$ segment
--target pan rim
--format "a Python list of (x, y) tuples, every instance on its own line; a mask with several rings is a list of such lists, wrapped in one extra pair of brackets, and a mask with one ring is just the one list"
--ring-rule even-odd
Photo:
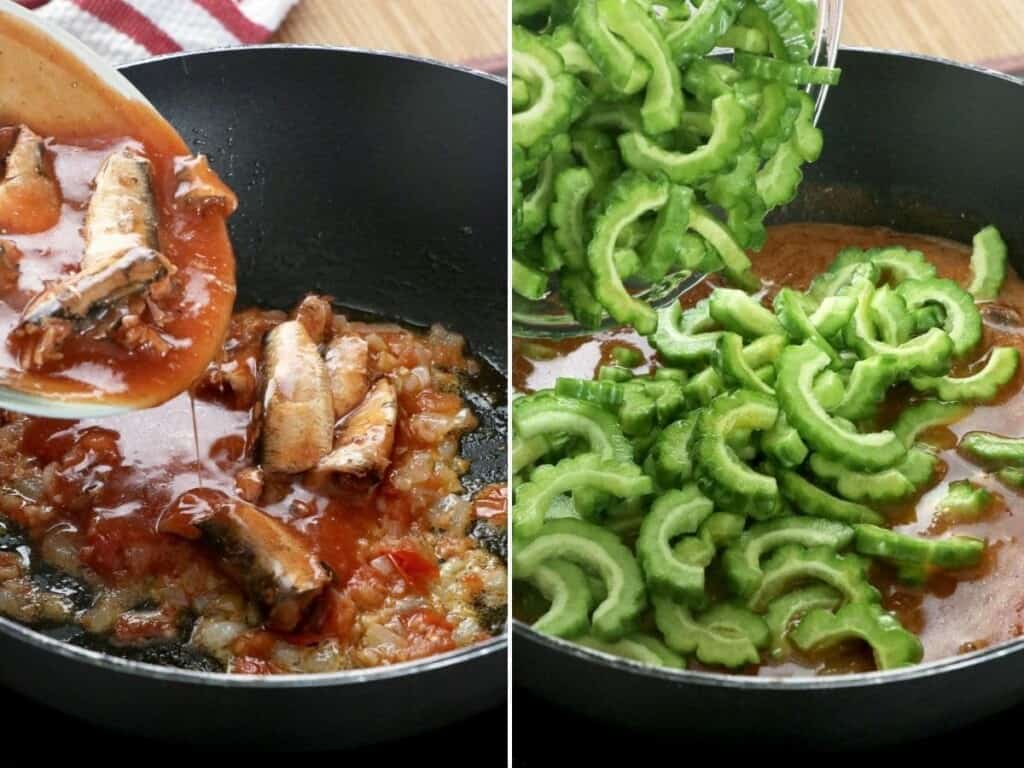
[(229, 688), (295, 688), (358, 684), (401, 678), (413, 673), (438, 671), (447, 667), (482, 659), (505, 649), (508, 643), (508, 632), (473, 645), (415, 660), (368, 668), (318, 673), (298, 673), (267, 675), (198, 671), (127, 659), (75, 645), (48, 636), (4, 617), (0, 617), (0, 634), (28, 644), (44, 652), (54, 653), (75, 662), (82, 662), (106, 671), (149, 678), (157, 681)]
[(981, 63), (963, 62), (929, 54), (865, 46), (841, 45), (840, 52), (847, 51), (859, 53), (875, 54), (923, 61), (947, 66), (968, 71), (985, 76), (993, 77), (1007, 82), (1013, 85), (1024, 87), (1024, 78), (990, 68)]
[[(406, 662), (362, 669), (319, 673), (304, 673), (273, 675), (256, 675), (190, 670), (122, 658), (55, 639), (0, 615), (0, 635), (16, 642), (23, 642), (43, 652), (54, 653), (72, 662), (81, 662), (105, 671), (136, 676), (162, 682), (223, 688), (273, 689), (316, 688), (388, 681), (418, 673), (437, 672), (448, 667), (480, 661), (507, 651), (510, 633), (507, 624), (502, 634), (469, 646)], [(172, 53), (150, 57), (117, 66), (119, 72), (152, 63), (215, 54), (238, 54), (256, 51), (295, 51), (338, 52), (407, 61), (439, 68), (506, 86), (505, 78), (467, 66), (409, 54), (368, 48), (306, 44), (277, 43), (248, 46), (225, 46)]]
[(985, 662), (1015, 654), (1024, 650), (1024, 638), (1015, 638), (969, 653), (935, 660), (900, 669), (822, 676), (817, 675), (765, 677), (685, 669), (679, 670), (654, 666), (616, 656), (580, 645), (564, 639), (542, 634), (518, 619), (511, 619), (511, 633), (514, 638), (511, 648), (515, 651), (515, 642), (535, 642), (555, 653), (571, 656), (577, 660), (637, 676), (657, 679), (670, 684), (695, 684), (712, 688), (751, 690), (779, 692), (826, 690), (838, 688), (864, 688), (882, 685), (911, 682), (949, 672), (961, 671)]
[(263, 43), (263, 44), (239, 46), (220, 46), (163, 54), (119, 65), (117, 70), (124, 70), (156, 62), (214, 54), (245, 53), (263, 51), (291, 51), (338, 52), (355, 54), (406, 61), (432, 66), (472, 76), (507, 87), (507, 79), (499, 75), (474, 68), (468, 65), (402, 52), (355, 46), (336, 46), (321, 44), (287, 43)]
[[(509, 634), (514, 657), (517, 642), (534, 643), (556, 654), (563, 654), (583, 663), (674, 685), (695, 685), (709, 688), (745, 690), (781, 693), (874, 687), (914, 682), (942, 674), (964, 671), (986, 662), (1001, 659), (1024, 651), (1024, 637), (1006, 640), (989, 647), (900, 669), (829, 676), (759, 677), (687, 669), (677, 670), (653, 666), (609, 654), (537, 632), (520, 620), (511, 617)], [(933, 55), (872, 47), (843, 45), (839, 52), (877, 55), (921, 61), (953, 68), (1004, 81), (1011, 85), (1024, 88), (1024, 79), (979, 64), (960, 62)], [(512, 667), (515, 681), (520, 678), (515, 673), (516, 666), (513, 659)]]

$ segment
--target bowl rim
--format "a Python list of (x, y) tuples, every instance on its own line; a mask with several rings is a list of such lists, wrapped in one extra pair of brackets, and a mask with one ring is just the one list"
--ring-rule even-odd
[[(267, 689), (315, 688), (354, 685), (391, 680), (418, 673), (438, 672), (450, 667), (483, 661), (494, 655), (506, 653), (510, 634), (507, 625), (502, 634), (469, 646), (406, 662), (369, 668), (320, 673), (304, 673), (273, 675), (258, 675), (190, 670), (122, 658), (55, 639), (0, 615), (0, 635), (31, 646), (38, 651), (55, 654), (73, 662), (80, 662), (99, 669), (163, 682), (224, 688)], [(414, 55), (367, 48), (285, 43), (248, 46), (228, 46), (170, 53), (119, 65), (117, 69), (122, 72), (151, 63), (210, 55), (238, 54), (256, 51), (296, 51), (337, 52), (401, 60), (445, 69), (505, 86), (507, 81), (500, 76), (462, 65)]]
[[(1024, 651), (1024, 637), (1009, 639), (985, 648), (900, 669), (825, 676), (794, 676), (764, 677), (686, 669), (678, 670), (654, 666), (616, 656), (537, 632), (527, 624), (515, 618), (510, 618), (513, 679), (517, 681), (515, 658), (517, 642), (535, 644), (550, 652), (567, 655), (584, 664), (675, 685), (697, 685), (710, 688), (750, 690), (784, 693), (800, 691), (817, 691), (841, 688), (867, 688), (913, 682), (949, 672), (962, 671), (987, 662), (1005, 658)], [(843, 45), (839, 51), (916, 60), (959, 69), (1000, 80), (1024, 89), (1024, 79), (977, 64), (961, 62), (933, 55), (872, 47)]]

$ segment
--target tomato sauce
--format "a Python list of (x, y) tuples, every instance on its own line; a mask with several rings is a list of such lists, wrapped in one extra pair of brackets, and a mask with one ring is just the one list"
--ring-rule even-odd
[[(931, 431), (928, 442), (939, 445), (941, 479), (918, 498), (885, 510), (895, 529), (909, 533), (947, 532), (986, 538), (988, 545), (986, 556), (976, 569), (935, 575), (922, 588), (900, 584), (885, 566), (874, 565), (872, 579), (883, 592), (885, 607), (895, 612), (906, 627), (921, 636), (927, 661), (989, 646), (1024, 634), (1024, 501), (1019, 492), (998, 482), (995, 477), (960, 456), (955, 448), (960, 435), (980, 429), (1008, 436), (1024, 436), (1024, 368), (994, 402), (975, 407), (967, 417), (949, 427)], [(841, 248), (898, 245), (919, 250), (937, 267), (939, 275), (966, 285), (970, 278), (969, 246), (929, 236), (905, 234), (884, 228), (868, 228), (812, 223), (770, 227), (765, 247), (751, 258), (765, 285), (763, 297), (767, 304), (782, 285), (806, 290), (812, 278), (824, 270)], [(524, 393), (553, 386), (558, 376), (593, 377), (600, 366), (612, 362), (612, 348), (623, 345), (643, 352), (644, 363), (634, 370), (642, 374), (657, 365), (656, 355), (644, 338), (628, 329), (614, 329), (588, 337), (551, 341), (517, 339), (513, 340), (513, 386)], [(964, 375), (976, 368), (992, 346), (1015, 346), (1024, 353), (1024, 281), (1011, 269), (998, 301), (983, 305), (984, 339), (970, 359), (956, 364), (953, 375)], [(998, 499), (979, 521), (951, 526), (936, 517), (935, 510), (951, 482), (967, 478), (986, 488)], [(841, 648), (825, 655), (763, 668), (762, 674), (807, 674), (807, 666), (834, 673), (873, 669), (870, 659), (861, 648)], [(884, 427), (916, 396), (912, 389), (902, 385), (891, 392), (879, 421)], [(719, 279), (712, 276), (681, 298), (688, 307), (707, 295)]]
[[(458, 390), (479, 368), (462, 354), (462, 339), (438, 328), (426, 337), (395, 325), (340, 321), (347, 333), (361, 335), (371, 347), (370, 373), (391, 376), (398, 393), (398, 419), (390, 468), (378, 484), (360, 481), (323, 488), (300, 475), (266, 475), (257, 501), (259, 509), (296, 531), (330, 572), (330, 584), (295, 631), (286, 633), (253, 625), (234, 642), (227, 666), (232, 671), (283, 671), (265, 663), (284, 646), (306, 648), (333, 642), (347, 665), (366, 666), (429, 655), (490, 636), (483, 629), (467, 634), (466, 611), (476, 611), (475, 595), (504, 593), (504, 567), (467, 535), (475, 519), (504, 526), (506, 495), (504, 485), (486, 486), (474, 500), (457, 500), (468, 463), (458, 456), (459, 437), (477, 423)], [(225, 599), (224, 588), (216, 586), (221, 563), (195, 524), (208, 512), (205, 497), (240, 495), (241, 478), (258, 464), (252, 418), (264, 333), (286, 318), (283, 312), (248, 310), (236, 315), (222, 353), (193, 389), (153, 409), (98, 419), (71, 421), (6, 415), (7, 430), (20, 427), (15, 456), (0, 446), (0, 520), (6, 515), (46, 552), (46, 540), (58, 531), (62, 540), (74, 542), (77, 560), (106, 588), (131, 590), (155, 580), (174, 585), (199, 604)], [(176, 624), (174, 614), (163, 604), (152, 614), (119, 616), (112, 633), (121, 643), (142, 642)], [(367, 616), (402, 642), (359, 654)], [(479, 566), (443, 576), (442, 565), (474, 556)], [(26, 504), (13, 505), (10, 488), (28, 482)], [(225, 389), (219, 371), (249, 372)], [(446, 503), (464, 511), (449, 521), (435, 515)], [(39, 517), (37, 500), (45, 503), (46, 515)]]
[[(46, 161), (59, 187), (62, 201), (58, 221), (46, 230), (29, 234), (14, 226), (0, 232), (0, 238), (13, 243), (19, 253), (17, 282), (0, 289), (0, 384), (29, 392), (48, 393), (77, 401), (96, 400), (155, 405), (182, 391), (200, 375), (224, 337), (235, 295), (235, 263), (222, 210), (195, 210), (174, 201), (177, 189), (176, 165), (191, 153), (172, 127), (150, 107), (121, 97), (36, 31), (5, 15), (0, 20), (0, 37), (4, 51), (0, 82), (5, 97), (0, 105), (0, 146), (7, 144), (18, 125), (25, 124), (46, 140)], [(19, 347), (10, 337), (28, 300), (51, 282), (76, 270), (85, 248), (82, 227), (94, 177), (105, 158), (125, 146), (141, 150), (151, 163), (161, 253), (176, 267), (174, 311), (162, 329), (168, 350), (142, 347), (130, 350), (109, 339), (97, 340), (78, 332), (64, 342), (61, 357), (31, 372), (23, 369), (18, 360)]]

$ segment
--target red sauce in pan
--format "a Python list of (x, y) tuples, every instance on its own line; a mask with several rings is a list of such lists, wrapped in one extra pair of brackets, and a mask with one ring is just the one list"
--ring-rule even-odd
[[(106, 580), (133, 579), (175, 569), (180, 563), (179, 538), (199, 539), (185, 512), (171, 519), (171, 502), (190, 489), (201, 487), (236, 495), (235, 474), (254, 462), (246, 446), (250, 415), (249, 410), (233, 410), (216, 401), (182, 395), (153, 410), (92, 420), (72, 421), (32, 418), (21, 442), (22, 452), (44, 464), (58, 460), (63, 467), (58, 481), (64, 488), (57, 524), (84, 535), (83, 548), (85, 562)], [(400, 540), (424, 512), (389, 483), (323, 496), (289, 479), (281, 489), (280, 499), (259, 505), (262, 510), (293, 525), (313, 542), (320, 558), (330, 566), (338, 583), (346, 582), (360, 564), (361, 539), (377, 538), (384, 529)], [(405, 431), (396, 435), (395, 455), (401, 457), (415, 446)], [(98, 487), (87, 509), (75, 510), (74, 498)], [(402, 400), (403, 418), (411, 419), (418, 411), (416, 401)], [(425, 487), (443, 489), (443, 483), (427, 481)], [(134, 559), (144, 549), (145, 557)]]
[[(974, 570), (936, 575), (921, 589), (900, 584), (884, 567), (876, 566), (871, 577), (883, 593), (886, 607), (896, 612), (905, 626), (920, 635), (929, 661), (988, 646), (1024, 634), (1024, 498), (957, 454), (955, 446), (960, 435), (980, 429), (1011, 436), (1024, 435), (1024, 370), (1015, 377), (995, 402), (980, 406), (960, 422), (929, 434), (930, 442), (941, 444), (942, 479), (916, 500), (886, 510), (895, 528), (907, 533), (946, 530), (934, 511), (952, 481), (970, 478), (1000, 498), (978, 522), (950, 527), (949, 532), (986, 538), (990, 547), (981, 565)], [(762, 252), (753, 255), (755, 269), (765, 282), (767, 299), (783, 284), (804, 290), (815, 275), (823, 271), (843, 246), (869, 247), (896, 244), (923, 251), (941, 275), (965, 285), (969, 281), (969, 247), (933, 237), (903, 234), (885, 228), (863, 228), (824, 224), (795, 224), (772, 227)], [(635, 370), (642, 373), (657, 365), (656, 355), (644, 339), (629, 330), (617, 329), (588, 337), (554, 342), (518, 339), (513, 341), (513, 386), (524, 393), (552, 386), (559, 376), (592, 377), (600, 366), (612, 361), (612, 348), (622, 345), (642, 351), (645, 363)], [(1024, 282), (1011, 270), (998, 302), (983, 306), (984, 337), (974, 359), (982, 359), (992, 345), (1015, 346), (1024, 351)], [(830, 672), (857, 671), (874, 668), (862, 648), (846, 648), (829, 654), (762, 669), (765, 674), (806, 674), (808, 666)], [(914, 395), (908, 387), (893, 390), (881, 421), (891, 420)], [(713, 278), (683, 296), (683, 303), (690, 306), (709, 293)], [(973, 364), (959, 363), (953, 374), (964, 375)]]
[[(154, 405), (186, 389), (211, 360), (225, 333), (235, 295), (234, 259), (222, 211), (211, 210), (200, 213), (174, 202), (176, 188), (175, 161), (191, 153), (173, 129), (149, 107), (120, 97), (34, 30), (4, 15), (0, 20), (0, 41), (5, 51), (0, 64), (0, 87), (5, 95), (0, 107), (0, 149), (6, 150), (18, 125), (25, 124), (46, 140), (46, 161), (59, 185), (62, 199), (59, 221), (41, 233), (23, 234), (16, 226), (0, 232), (0, 238), (14, 242), (21, 255), (17, 285), (0, 293), (0, 383), (23, 390), (53, 392), (75, 400), (102, 399)], [(152, 180), (159, 222), (160, 251), (177, 268), (175, 313), (163, 328), (171, 350), (162, 353), (146, 347), (129, 350), (110, 340), (93, 340), (77, 334), (63, 343), (63, 357), (29, 373), (18, 365), (18, 348), (9, 337), (29, 299), (51, 281), (76, 270), (84, 252), (82, 226), (93, 179), (106, 156), (126, 145), (142, 150), (152, 165)]]
[[(396, 380), (399, 415), (390, 467), (380, 483), (332, 487), (329, 493), (305, 482), (302, 475), (267, 476), (257, 506), (298, 533), (331, 572), (331, 583), (300, 626), (287, 634), (256, 626), (233, 643), (230, 671), (274, 672), (273, 654), (283, 643), (300, 648), (331, 640), (352, 657), (352, 667), (400, 661), (441, 652), (490, 636), (480, 629), (470, 637), (455, 631), (469, 596), (495, 590), (486, 582), (492, 570), (504, 587), (504, 569), (492, 558), (441, 579), (444, 562), (470, 557), (479, 547), (460, 525), (437, 517), (438, 504), (447, 497), (460, 508), (465, 527), (476, 518), (504, 526), (505, 486), (485, 486), (473, 500), (453, 500), (468, 464), (457, 456), (459, 435), (477, 425), (458, 389), (460, 373), (472, 375), (478, 365), (464, 357), (461, 338), (443, 331), (424, 337), (394, 325), (347, 322), (346, 333), (361, 335), (371, 343), (371, 372)], [(237, 402), (237, 392), (219, 392), (207, 376), (192, 390), (156, 408), (98, 419), (71, 421), (10, 416), (7, 421), (23, 425), (15, 455), (0, 445), (0, 498), (25, 477), (39, 477), (39, 469), (20, 470), (25, 458), (43, 470), (41, 485), (18, 505), (10, 498), (0, 500), (0, 524), (7, 515), (47, 552), (45, 541), (57, 532), (99, 583), (113, 589), (132, 589), (156, 578), (209, 601), (227, 589), (209, 582), (219, 571), (217, 558), (192, 522), (203, 506), (182, 503), (182, 494), (197, 488), (237, 497), (239, 472), (255, 466), (251, 401)], [(286, 319), (282, 312), (249, 310), (236, 315), (219, 364), (256, 369), (263, 331)], [(371, 614), (400, 623), (403, 645), (369, 653), (361, 648), (363, 618)], [(427, 361), (449, 373), (420, 386), (412, 372)], [(431, 593), (441, 590), (464, 595), (446, 611)], [(124, 641), (144, 627), (115, 627), (115, 638)], [(424, 598), (413, 609), (402, 606), (417, 596)], [(450, 533), (434, 535), (448, 524)]]

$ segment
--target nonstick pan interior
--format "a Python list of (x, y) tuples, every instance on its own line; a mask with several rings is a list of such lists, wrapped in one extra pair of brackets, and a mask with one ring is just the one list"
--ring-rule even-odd
[(1024, 270), (1024, 208), (1019, 204), (1024, 186), (1024, 87), (1021, 80), (994, 72), (929, 58), (844, 48), (837, 64), (844, 69), (840, 85), (830, 90), (819, 127), (824, 131), (825, 148), (820, 161), (806, 167), (804, 183), (797, 201), (778, 212), (775, 221), (822, 221), (858, 225), (886, 225), (902, 231), (934, 235), (969, 243), (974, 233), (989, 223), (999, 227), (1018, 270)]
[[(465, 440), (464, 453), (473, 460), (470, 487), (506, 478), (506, 89), (500, 80), (429, 62), (366, 52), (296, 47), (268, 47), (167, 57), (127, 67), (124, 72), (171, 122), (196, 152), (202, 152), (239, 195), (240, 206), (230, 225), (238, 263), (239, 307), (251, 305), (287, 309), (309, 291), (330, 294), (342, 308), (424, 327), (436, 321), (467, 337), (470, 353), (486, 365), (475, 392), (467, 393), (482, 426)], [(48, 704), (105, 725), (177, 741), (257, 744), (281, 748), (342, 747), (399, 737), (454, 721), (499, 704), (505, 696), (505, 639), (499, 638), (469, 649), (396, 668), (302, 677), (248, 679), (154, 667), (63, 645), (0, 619), (0, 681)]]
[[(799, 199), (775, 215), (774, 221), (824, 221), (862, 225), (882, 225), (969, 242), (981, 225), (996, 224), (1006, 238), (1015, 267), (1024, 271), (1024, 207), (1021, 202), (1024, 155), (1024, 85), (1012, 78), (929, 59), (862, 50), (841, 51), (842, 83), (830, 90), (823, 117), (825, 148), (821, 159), (808, 169)], [(707, 740), (738, 745), (771, 743), (832, 748), (855, 747), (919, 738), (969, 723), (1024, 699), (1024, 643), (1016, 642), (958, 658), (892, 673), (840, 677), (771, 680), (696, 673), (669, 673), (595, 655), (540, 635), (516, 622), (513, 665), (515, 680), (545, 699), (590, 717), (681, 741)]]
[(239, 303), (289, 307), (308, 290), (329, 292), (346, 306), (423, 325), (439, 322), (468, 336), (473, 350), (504, 372), (506, 365), (506, 93), (500, 81), (413, 59), (332, 49), (290, 47), (232, 50), (171, 57), (126, 68), (125, 73), (171, 121), (194, 150), (205, 154), (239, 194), (240, 208), (229, 224), (238, 262)]
[(331, 294), (342, 307), (425, 327), (436, 321), (466, 336), (472, 353), (490, 364), (481, 381), (486, 396), (472, 399), (483, 424), (465, 444), (474, 467), (469, 481), (476, 485), (505, 478), (506, 276), (506, 104), (502, 81), (414, 59), (311, 47), (270, 47), (176, 56), (128, 67), (125, 73), (172, 123), (195, 152), (203, 152), (239, 195), (239, 209), (229, 222), (238, 265), (238, 305), (289, 309), (308, 291)]

